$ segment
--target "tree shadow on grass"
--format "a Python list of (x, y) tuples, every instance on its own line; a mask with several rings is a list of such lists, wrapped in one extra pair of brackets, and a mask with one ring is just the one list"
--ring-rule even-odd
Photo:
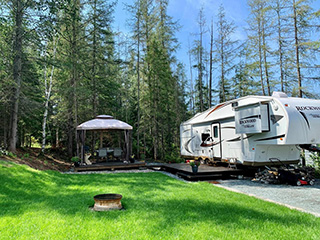
[[(264, 235), (266, 231), (269, 235), (268, 240), (272, 234), (274, 239), (281, 239), (278, 234), (283, 234), (288, 228), (291, 232), (298, 228), (300, 233), (304, 231), (306, 234), (299, 235), (308, 238), (311, 234), (320, 235), (320, 220), (302, 213), (293, 213), (288, 209), (282, 206), (272, 209), (272, 203), (266, 203), (261, 200), (253, 199), (256, 204), (245, 206), (240, 200), (238, 204), (233, 201), (229, 201), (228, 197), (232, 198), (232, 193), (226, 195), (227, 198), (220, 202), (212, 200), (203, 200), (187, 198), (173, 199), (167, 199), (165, 198), (161, 201), (141, 197), (133, 199), (126, 199), (126, 208), (128, 212), (139, 212), (139, 219), (152, 219), (144, 221), (147, 226), (146, 230), (150, 236), (155, 236), (160, 235), (164, 231), (171, 233), (177, 232), (177, 229), (184, 229), (181, 231), (190, 231), (197, 230), (201, 239), (205, 236), (209, 239), (212, 239), (202, 231), (205, 225), (205, 229), (215, 228), (218, 226), (226, 230), (241, 232), (256, 228), (255, 232)], [(143, 201), (143, 204), (132, 204), (137, 201)], [(295, 237), (293, 233), (288, 233), (288, 236)], [(258, 206), (260, 201), (262, 203), (260, 209)], [(275, 226), (282, 230), (275, 229)]]
[(158, 173), (152, 174), (145, 174), (141, 173), (135, 174), (109, 174), (73, 175), (63, 174), (52, 171), (39, 172), (28, 168), (24, 169), (19, 168), (17, 169), (13, 168), (6, 171), (0, 171), (0, 180), (1, 184), (0, 195), (0, 216), (10, 215), (12, 216), (21, 214), (26, 211), (29, 211), (31, 207), (37, 208), (40, 204), (50, 211), (57, 211), (62, 214), (68, 214), (73, 215), (94, 204), (93, 196), (104, 193), (118, 193), (127, 196), (137, 196), (145, 194), (147, 192), (151, 192), (155, 189), (160, 190), (169, 185), (177, 185), (183, 188), (183, 184), (179, 182), (175, 181), (168, 177)]

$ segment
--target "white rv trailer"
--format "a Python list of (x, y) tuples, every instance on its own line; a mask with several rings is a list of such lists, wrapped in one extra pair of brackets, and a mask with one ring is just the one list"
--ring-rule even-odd
[(187, 159), (196, 159), (208, 161), (219, 161), (237, 164), (256, 166), (278, 164), (285, 164), (298, 163), (300, 158), (300, 150), (299, 145), (316, 144), (320, 144), (320, 100), (305, 99), (301, 98), (288, 97), (285, 93), (279, 92), (274, 92), (272, 96), (248, 96), (222, 103), (204, 112), (197, 114), (192, 118), (180, 125), (180, 136), (181, 156)]

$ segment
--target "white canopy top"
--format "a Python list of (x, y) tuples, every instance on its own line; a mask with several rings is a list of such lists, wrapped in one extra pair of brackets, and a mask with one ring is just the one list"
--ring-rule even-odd
[(126, 123), (116, 119), (109, 115), (99, 115), (94, 119), (87, 121), (77, 126), (77, 130), (132, 130), (133, 128), (132, 126)]

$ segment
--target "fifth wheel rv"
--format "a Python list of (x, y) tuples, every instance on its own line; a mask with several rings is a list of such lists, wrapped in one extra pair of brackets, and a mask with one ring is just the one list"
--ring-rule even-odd
[(218, 161), (236, 164), (255, 166), (279, 164), (294, 164), (300, 162), (300, 147), (307, 147), (316, 144), (320, 144), (320, 100), (316, 100), (299, 98), (289, 97), (283, 92), (274, 92), (272, 96), (248, 96), (222, 103), (201, 113), (197, 114), (192, 118), (180, 125), (181, 156), (187, 159), (197, 159), (208, 162), (214, 162)]

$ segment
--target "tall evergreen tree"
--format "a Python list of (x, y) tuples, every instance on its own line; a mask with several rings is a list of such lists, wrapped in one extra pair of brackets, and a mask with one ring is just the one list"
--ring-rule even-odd
[(269, 58), (269, 54), (271, 51), (268, 41), (271, 35), (270, 29), (272, 29), (271, 13), (271, 8), (269, 0), (249, 0), (248, 4), (250, 8), (250, 18), (248, 22), (249, 26), (249, 39), (251, 43), (251, 47), (257, 50), (253, 54), (253, 58), (256, 59), (256, 65), (258, 66), (261, 89), (263, 95), (271, 95), (272, 82), (270, 81), (271, 65)]
[(191, 50), (193, 56), (196, 63), (192, 66), (197, 70), (197, 77), (195, 85), (196, 93), (196, 100), (195, 102), (196, 110), (202, 112), (205, 108), (204, 103), (205, 105), (205, 97), (206, 95), (204, 93), (205, 89), (204, 78), (206, 55), (204, 44), (203, 42), (206, 31), (207, 33), (206, 25), (206, 21), (204, 13), (204, 7), (201, 7), (199, 11), (197, 23), (199, 28), (199, 32), (197, 34), (193, 34), (199, 37), (194, 42), (194, 46)]
[[(69, 5), (65, 6), (61, 15), (62, 15), (60, 19), (61, 29), (60, 35), (61, 35), (60, 45), (58, 49), (59, 60), (63, 67), (59, 73), (61, 79), (61, 83), (60, 87), (62, 91), (60, 91), (63, 101), (61, 106), (58, 106), (63, 114), (67, 119), (66, 125), (67, 141), (67, 152), (69, 157), (74, 156), (75, 148), (75, 142), (77, 142), (77, 135), (75, 129), (78, 124), (78, 94), (80, 83), (82, 70), (81, 59), (81, 42), (84, 38), (84, 29), (81, 20), (81, 11), (82, 5), (80, 0), (71, 0)], [(62, 108), (63, 104), (65, 107), (63, 111)]]
[(314, 19), (313, 10), (310, 5), (312, 1), (308, 0), (299, 0), (301, 1), (292, 0), (291, 17), (292, 15), (292, 28), (293, 44), (295, 51), (295, 58), (294, 62), (296, 73), (298, 85), (296, 89), (296, 93), (299, 97), (308, 96), (309, 94), (308, 87), (303, 85), (304, 80), (312, 79), (312, 71), (308, 71), (312, 68), (313, 63), (312, 59), (314, 58), (311, 45), (309, 44), (313, 41), (311, 38), (311, 34), (313, 30), (314, 26), (312, 22)]
[(228, 79), (230, 73), (234, 68), (234, 60), (236, 56), (237, 40), (233, 39), (233, 35), (235, 30), (235, 26), (234, 22), (229, 22), (226, 18), (224, 9), (221, 4), (217, 17), (218, 17), (217, 28), (217, 32), (218, 32), (216, 40), (215, 38), (216, 55), (216, 59), (219, 65), (220, 78), (219, 85), (219, 101), (224, 102), (230, 98), (230, 82)]

